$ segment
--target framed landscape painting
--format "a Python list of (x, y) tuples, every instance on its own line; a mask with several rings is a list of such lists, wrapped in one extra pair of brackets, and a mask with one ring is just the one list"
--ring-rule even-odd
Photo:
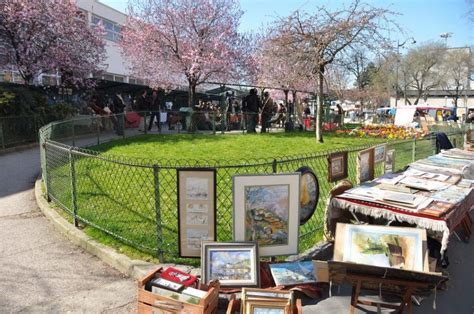
[(257, 244), (253, 242), (203, 242), (201, 256), (202, 282), (206, 284), (213, 280), (219, 280), (221, 286), (230, 287), (255, 287), (259, 286), (259, 257)]
[(357, 174), (358, 182), (359, 184), (364, 182), (369, 181), (374, 179), (374, 150), (375, 149), (371, 148), (359, 152), (358, 154), (357, 163)]
[(177, 169), (178, 199), (178, 235), (179, 239), (178, 244), (180, 257), (200, 257), (201, 253), (201, 241), (216, 241), (216, 224), (215, 220), (216, 214), (216, 191), (215, 187), (216, 175), (215, 169), (206, 169)]
[(312, 216), (315, 212), (319, 197), (319, 183), (317, 178), (311, 168), (307, 167), (302, 167), (297, 170), (297, 172), (301, 173), (300, 184), (300, 217), (299, 221), (300, 225), (305, 224)]
[(237, 175), (233, 177), (234, 219), (234, 241), (253, 241), (258, 242), (260, 255), (265, 256), (290, 255), (298, 253), (298, 238), (300, 218), (300, 172), (290, 174), (254, 175)]
[(328, 182), (335, 182), (343, 179), (347, 177), (348, 173), (348, 152), (336, 152), (338, 153), (333, 153), (329, 155), (328, 160)]
[(384, 143), (383, 145), (379, 145), (374, 147), (374, 163), (380, 163), (385, 161), (386, 147), (386, 146)]
[(386, 153), (385, 159), (385, 163), (384, 168), (385, 173), (394, 172), (395, 168), (395, 150), (388, 150)]
[(276, 286), (283, 285), (294, 285), (310, 283), (316, 283), (313, 261), (299, 261), (301, 262), (283, 263), (277, 263), (269, 265)]
[(334, 261), (350, 262), (381, 267), (386, 267), (423, 272), (429, 269), (427, 256), (426, 243), (426, 230), (415, 228), (396, 227), (367, 225), (354, 225), (337, 223)]

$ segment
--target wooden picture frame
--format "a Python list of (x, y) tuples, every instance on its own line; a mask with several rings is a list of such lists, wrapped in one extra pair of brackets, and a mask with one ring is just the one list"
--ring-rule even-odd
[(189, 258), (198, 258), (201, 254), (201, 241), (216, 241), (216, 170), (208, 168), (179, 168), (177, 172), (178, 208), (178, 242), (179, 256)]
[(293, 309), (295, 305), (294, 295), (293, 291), (276, 290), (253, 288), (247, 288), (242, 288), (241, 301), (241, 313), (252, 313), (256, 314), (261, 313), (268, 313), (268, 310), (276, 310), (269, 313), (284, 314), (294, 313)]
[(368, 148), (370, 149), (363, 150), (358, 153), (357, 160), (357, 178), (359, 184), (364, 182), (369, 181), (374, 179), (374, 148)]
[(260, 283), (258, 245), (254, 242), (202, 242), (201, 261), (201, 281), (206, 284), (211, 281), (217, 279), (222, 287), (258, 287)]
[(255, 241), (259, 243), (259, 251), (261, 256), (293, 255), (298, 253), (300, 210), (300, 173), (292, 173), (290, 174), (250, 175), (237, 175), (233, 177), (234, 222), (233, 233), (235, 241)]
[(269, 314), (267, 313), (276, 314), (290, 314), (292, 313), (291, 309), (291, 305), (286, 304), (281, 302), (277, 302), (270, 300), (262, 301), (264, 300), (250, 300), (245, 302), (245, 311), (242, 313), (253, 314)]
[(348, 174), (348, 151), (340, 152), (333, 153), (328, 156), (328, 182), (335, 182), (347, 178)]
[(465, 133), (465, 142), (469, 144), (474, 144), (474, 132), (472, 132), (472, 129), (468, 128)]
[(380, 145), (378, 145), (374, 147), (374, 164), (381, 163), (385, 161), (386, 149), (386, 145), (384, 144)]
[(393, 149), (387, 151), (385, 156), (384, 171), (386, 173), (391, 173), (395, 171), (395, 163), (396, 151)]
[(318, 203), (319, 197), (319, 182), (315, 174), (311, 168), (305, 166), (296, 170), (301, 174), (300, 183), (300, 211), (299, 224), (301, 225), (305, 224), (309, 220), (310, 220), (316, 209)]
[(423, 272), (429, 272), (429, 263), (428, 259), (426, 229), (399, 227), (368, 225), (357, 225), (338, 223), (336, 229), (336, 236), (333, 261), (348, 262), (379, 267), (384, 267)]

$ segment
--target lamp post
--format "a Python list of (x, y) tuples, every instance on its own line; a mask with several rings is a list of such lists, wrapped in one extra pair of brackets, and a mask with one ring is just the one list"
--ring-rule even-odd
[(441, 33), (439, 36), (442, 38), (444, 38), (445, 42), (446, 49), (448, 47), (447, 42), (448, 38), (451, 37), (452, 37), (453, 33), (451, 32), (444, 32), (446, 33)]
[[(398, 101), (398, 88), (399, 72), (400, 52), (400, 48), (404, 46), (410, 39), (412, 40), (411, 44), (415, 44), (416, 42), (416, 40), (412, 37), (411, 37), (402, 42), (401, 44), (398, 39), (397, 42), (397, 55), (396, 74), (396, 83), (395, 87), (396, 91), (395, 104), (395, 108), (397, 107)], [(405, 88), (405, 100), (406, 98), (406, 86)], [(406, 105), (406, 100), (405, 103)]]

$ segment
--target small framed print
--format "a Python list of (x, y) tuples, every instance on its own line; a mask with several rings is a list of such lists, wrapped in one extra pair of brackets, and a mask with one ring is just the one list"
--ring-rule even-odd
[(386, 146), (384, 143), (383, 145), (379, 145), (374, 147), (374, 163), (380, 163), (385, 161), (386, 147)]
[(216, 241), (216, 190), (215, 186), (216, 178), (216, 170), (207, 168), (199, 169), (185, 169), (177, 169), (178, 201), (178, 233), (179, 239), (178, 244), (180, 257), (193, 258), (200, 257), (202, 241)]
[(468, 128), (465, 133), (465, 138), (466, 138), (465, 142), (469, 144), (474, 144), (474, 131), (473, 133), (472, 129)]
[(300, 213), (300, 172), (287, 174), (253, 175), (237, 175), (233, 176), (234, 218), (234, 241), (253, 241), (258, 242), (260, 255), (265, 256), (291, 255), (298, 253)]
[(259, 301), (255, 300), (253, 301), (249, 301), (245, 302), (245, 313), (252, 314), (288, 314), (292, 313), (290, 305), (280, 302), (270, 301), (272, 300), (264, 301)]
[(364, 182), (369, 181), (374, 179), (374, 150), (373, 148), (369, 148), (358, 153), (357, 164), (357, 174), (358, 182), (359, 184)]
[(319, 183), (317, 178), (311, 168), (307, 167), (301, 167), (296, 171), (301, 173), (300, 182), (300, 225), (305, 224), (312, 216), (315, 212), (319, 197)]
[(385, 163), (384, 167), (385, 173), (390, 173), (395, 171), (395, 150), (388, 150), (386, 153), (385, 159)]
[(259, 262), (258, 247), (255, 242), (203, 242), (201, 255), (202, 271), (202, 282), (206, 284), (213, 280), (219, 280), (221, 286), (228, 287), (258, 287), (260, 282), (259, 273)]
[(348, 152), (336, 152), (338, 153), (333, 153), (329, 155), (328, 160), (328, 182), (334, 182), (338, 181), (347, 177), (348, 173)]

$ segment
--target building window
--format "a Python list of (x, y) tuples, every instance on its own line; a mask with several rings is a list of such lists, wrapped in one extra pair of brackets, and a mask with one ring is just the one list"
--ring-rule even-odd
[(92, 15), (92, 25), (96, 26), (97, 25), (102, 24), (103, 27), (105, 32), (105, 38), (111, 41), (119, 41), (121, 38), (121, 26), (118, 24), (109, 20), (103, 18), (96, 15)]
[(123, 76), (115, 75), (114, 78), (116, 82), (124, 82), (124, 78)]

